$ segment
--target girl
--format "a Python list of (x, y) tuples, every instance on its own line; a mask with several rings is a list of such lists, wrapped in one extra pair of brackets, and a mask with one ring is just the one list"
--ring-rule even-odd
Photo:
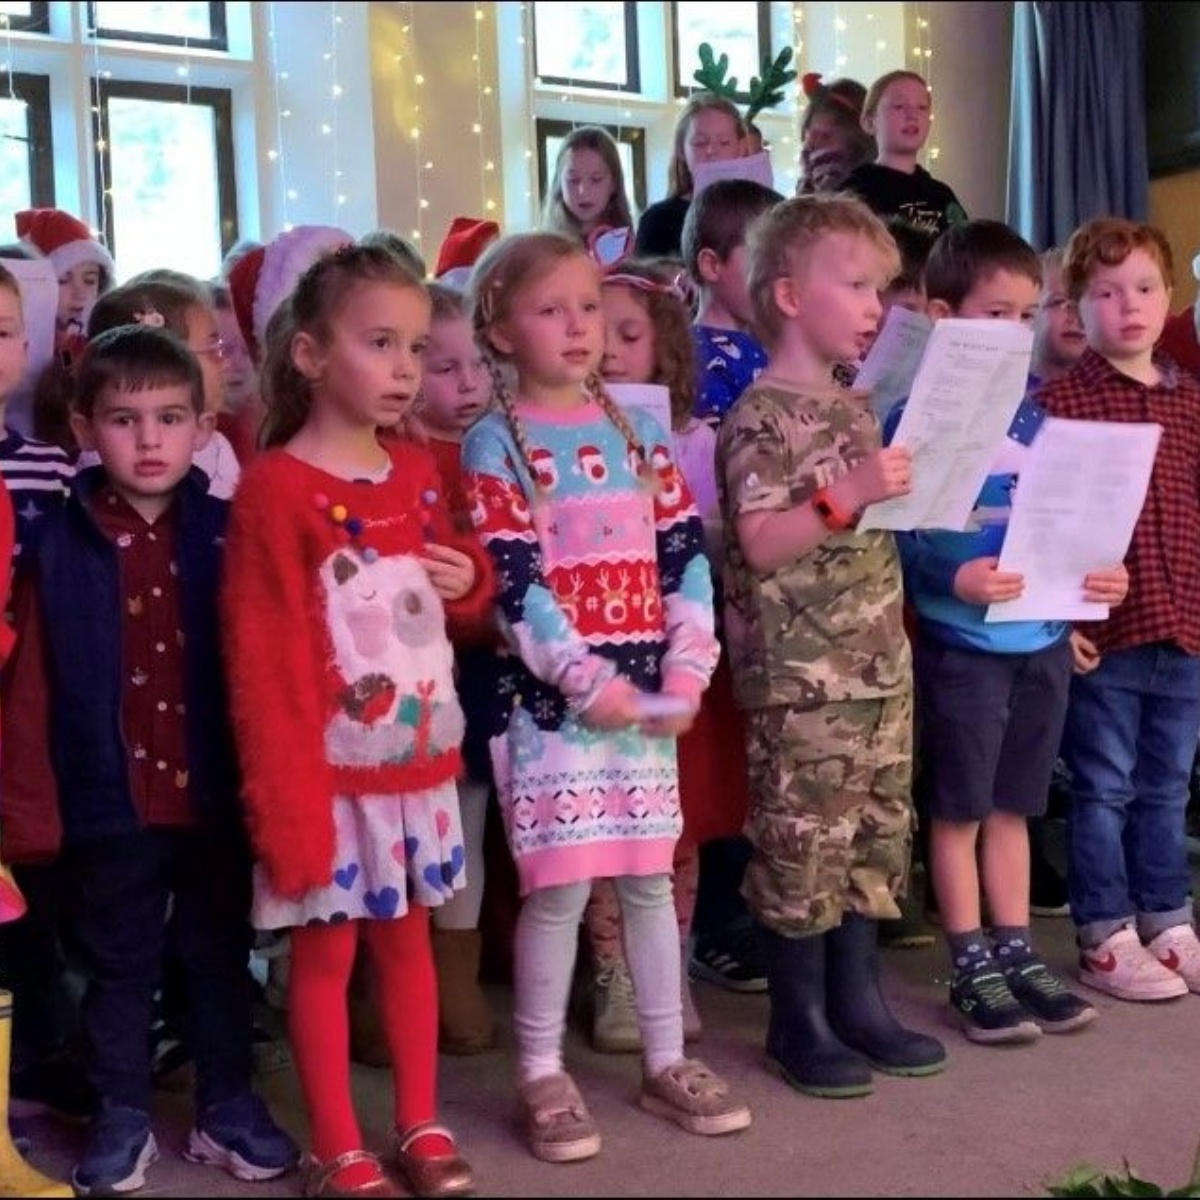
[(861, 117), (867, 89), (856, 80), (841, 77), (825, 85), (817, 72), (802, 76), (802, 88), (808, 100), (801, 125), (801, 176), (796, 189), (797, 195), (839, 190), (850, 173), (859, 165), (874, 160), (876, 153), (875, 140), (862, 128)]
[(859, 165), (846, 179), (846, 189), (858, 194), (881, 218), (898, 217), (912, 225), (936, 235), (952, 225), (964, 223), (968, 217), (952, 188), (931, 176), (916, 160), (927, 140), (931, 125), (931, 101), (928, 86), (921, 76), (907, 70), (896, 70), (883, 75), (871, 85), (864, 102), (861, 123), (865, 132), (875, 137), (878, 151), (876, 161)]
[(268, 410), (263, 452), (250, 464), (232, 506), (223, 602), (233, 721), (242, 763), (249, 825), (257, 856), (253, 921), (259, 929), (291, 929), (287, 1023), (314, 1140), (305, 1183), (307, 1195), (399, 1195), (375, 1156), (365, 1151), (351, 1103), (346, 990), (358, 940), (365, 940), (380, 987), (381, 1020), (396, 1069), (393, 1158), (411, 1192), (424, 1196), (456, 1195), (473, 1188), (472, 1174), (447, 1130), (434, 1123), (437, 1009), (428, 914), (463, 885), (464, 859), (455, 781), (462, 730), (444, 614), (476, 619), (490, 601), (490, 572), (481, 550), (453, 532), (435, 464), (425, 449), (395, 439), (382, 446), (376, 431), (402, 420), (415, 398), (429, 322), (429, 299), (420, 281), (384, 248), (347, 245), (320, 258), (299, 277), (287, 317), (275, 322), (263, 370)]
[[(719, 562), (721, 530), (714, 469), (715, 430), (692, 415), (696, 389), (696, 376), (688, 310), (673, 274), (654, 263), (627, 261), (601, 281), (607, 333), (600, 372), (608, 383), (658, 383), (670, 389), (673, 451), (704, 524), (710, 561)], [(741, 717), (732, 704), (727, 667), (722, 659), (692, 728), (679, 741), (679, 765), (685, 830), (674, 855), (674, 892), (681, 951), (686, 947), (695, 905), (699, 860), (697, 848), (701, 840), (738, 834), (745, 811), (745, 760), (737, 740), (727, 737), (731, 726), (736, 730)], [(613, 1052), (641, 1049), (627, 968), (620, 940), (619, 913), (610, 881), (597, 881), (585, 914), (596, 968), (592, 1040), (596, 1049)], [(699, 1038), (702, 1026), (685, 973), (681, 986), (686, 1039)]]
[[(473, 276), (473, 326), (491, 364), (498, 409), (469, 430), (462, 448), (476, 526), (499, 568), (499, 604), (510, 648), (490, 743), (500, 805), (524, 900), (515, 934), (514, 1001), (520, 1095), (531, 1153), (550, 1163), (577, 1160), (597, 1154), (601, 1139), (575, 1084), (563, 1069), (563, 1038), (580, 921), (595, 877), (613, 876), (621, 903), (644, 1052), (640, 1105), (698, 1134), (722, 1134), (747, 1127), (751, 1114), (705, 1066), (683, 1057), (679, 946), (668, 872), (681, 828), (674, 738), (689, 728), (716, 660), (711, 587), (699, 517), (655, 421), (641, 413), (618, 410), (597, 374), (605, 344), (598, 270), (582, 248), (558, 234), (534, 233), (510, 237), (487, 250)], [(516, 390), (510, 390), (499, 362), (515, 370)]]
[(710, 92), (698, 92), (691, 97), (681, 112), (675, 127), (667, 198), (649, 206), (643, 214), (637, 228), (635, 251), (638, 256), (680, 256), (683, 225), (690, 205), (694, 186), (693, 169), (698, 162), (730, 160), (741, 157), (746, 131), (740, 110), (731, 100)]
[[(164, 270), (144, 272), (102, 296), (92, 311), (88, 326), (89, 339), (117, 326), (137, 323), (166, 328), (188, 346), (199, 363), (203, 383), (205, 412), (217, 417), (225, 406), (224, 364), (225, 346), (218, 329), (216, 311), (206, 285), (186, 274)], [(193, 464), (209, 475), (209, 493), (221, 499), (230, 499), (240, 476), (240, 464), (227, 436), (214, 430), (204, 448), (193, 455)], [(94, 453), (83, 453), (77, 461), (80, 468), (99, 461)]]
[(627, 228), (632, 230), (634, 225), (617, 144), (606, 130), (597, 126), (582, 126), (571, 131), (561, 143), (556, 160), (551, 185), (547, 192), (542, 219), (542, 228), (587, 242), (588, 235), (605, 228)]
[[(466, 858), (472, 869), (465, 887), (433, 913), (433, 950), (438, 979), (439, 1049), (449, 1054), (473, 1054), (496, 1048), (495, 1025), (488, 1001), (479, 984), (481, 941), (479, 927), (484, 891), (484, 840), (491, 775), (480, 703), (491, 703), (487, 680), (495, 676), (496, 626), (490, 614), (474, 628), (463, 630), (455, 645), (457, 678), (470, 684), (460, 696), (466, 712), (466, 733), (463, 747), (466, 771), (457, 784)], [(421, 388), (414, 411), (414, 432), (424, 438), (437, 463), (457, 532), (475, 539), (462, 473), (460, 444), (467, 429), (487, 411), (491, 400), (491, 379), (473, 333), (462, 293), (436, 283), (427, 284), (432, 306), (431, 325), (425, 353)]]

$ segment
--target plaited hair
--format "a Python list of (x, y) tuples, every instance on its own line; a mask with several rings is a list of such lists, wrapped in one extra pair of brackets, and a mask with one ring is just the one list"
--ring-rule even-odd
[(260, 439), (266, 448), (286, 443), (306, 424), (312, 405), (312, 385), (293, 362), (292, 348), (296, 336), (301, 332), (326, 345), (332, 333), (332, 324), (350, 292), (365, 284), (386, 284), (426, 293), (422, 280), (392, 251), (382, 245), (348, 244), (324, 253), (301, 275), (292, 293), (268, 323), (262, 378), (267, 410)]
[[(534, 501), (546, 497), (533, 464), (528, 434), (518, 416), (508, 379), (501, 365), (511, 359), (496, 347), (490, 333), (508, 317), (518, 293), (573, 257), (595, 265), (579, 244), (563, 235), (549, 232), (533, 232), (507, 236), (489, 245), (472, 273), (470, 294), (472, 326), (492, 378), (494, 398), (506, 420), (535, 488)], [(608, 394), (598, 374), (593, 374), (584, 382), (585, 393), (598, 404), (624, 438), (630, 450), (639, 457), (638, 480), (651, 489), (658, 484), (643, 444), (639, 441), (626, 415)]]

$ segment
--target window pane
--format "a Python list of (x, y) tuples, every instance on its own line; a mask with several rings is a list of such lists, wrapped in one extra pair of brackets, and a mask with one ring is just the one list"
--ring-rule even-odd
[(110, 148), (111, 178), (105, 182), (112, 193), (113, 227), (111, 237), (120, 274), (124, 278), (146, 269), (169, 267), (204, 278), (217, 274), (222, 256), (215, 111), (207, 106), (110, 96), (107, 102), (107, 135)]
[(699, 46), (703, 42), (710, 43), (715, 61), (725, 54), (729, 60), (725, 80), (736, 79), (739, 92), (748, 93), (751, 78), (760, 73), (763, 54), (766, 48), (759, 45), (759, 4), (755, 2), (730, 2), (719, 3), (679, 2), (674, 5), (678, 54), (676, 73), (679, 86), (686, 90), (700, 90), (701, 85), (693, 79), (693, 72), (700, 68)]
[(0, 101), (0, 211), (13, 212), (30, 207), (32, 194), (29, 150), (30, 132), (27, 107), (24, 101), (4, 96)]
[(0, 4), (0, 15), (28, 18), (32, 15), (32, 5), (28, 2), (22, 3), (15, 0), (3, 0)]
[(98, 28), (108, 31), (120, 31), (154, 37), (163, 37), (173, 41), (185, 39), (205, 41), (213, 38), (210, 3), (206, 0), (198, 2), (156, 2), (134, 3), (97, 0), (94, 6), (95, 20)]
[(616, 88), (627, 87), (631, 81), (630, 65), (627, 60), (626, 4), (622, 2), (535, 2), (533, 6), (536, 56), (535, 73), (538, 77), (572, 81)]

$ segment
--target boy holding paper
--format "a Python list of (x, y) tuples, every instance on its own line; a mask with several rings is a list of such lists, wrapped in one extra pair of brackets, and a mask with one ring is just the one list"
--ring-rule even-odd
[[(984, 622), (988, 607), (1018, 598), (1024, 585), (1021, 575), (996, 569), (1022, 455), (1044, 415), (1026, 399), (1019, 407), (980, 494), (967, 532), (926, 530), (897, 534), (907, 595), (915, 613), (914, 660), (919, 756), (930, 814), (930, 870), (953, 963), (948, 999), (968, 1039), (985, 1044), (1030, 1041), (1046, 1032), (1066, 1032), (1093, 1021), (1097, 1010), (1067, 989), (1034, 953), (1030, 936), (1028, 818), (1043, 812), (1060, 739), (1072, 667), (1072, 653), (1065, 623), (1041, 621)], [(1001, 319), (1031, 324), (1039, 301), (1041, 265), (1036, 251), (1000, 221), (976, 220), (948, 229), (935, 243), (925, 269), (929, 318)], [(1124, 597), (1125, 568), (1118, 566), (1083, 579), (1084, 598), (1115, 605)], [(981, 884), (992, 926), (986, 935), (982, 925)], [(903, 402), (887, 418), (889, 436), (899, 422)]]
[(1168, 316), (1173, 278), (1170, 248), (1159, 229), (1127, 220), (1098, 217), (1075, 230), (1066, 247), (1064, 270), (1068, 294), (1077, 304), (1089, 347), (1069, 374), (1042, 389), (1038, 400), (1056, 417), (1123, 422), (1157, 422), (1163, 429), (1147, 495), (1127, 556), (1130, 598), (1109, 621), (1081, 626), (1094, 668), (1072, 680), (1063, 755), (1071, 773), (1069, 886), (1080, 951), (1080, 979), (1093, 987), (1125, 1000), (1153, 1000), (1200, 990), (1200, 946), (1195, 933), (1185, 835), (1188, 782), (1200, 725), (1200, 498), (1200, 382), (1154, 349)]

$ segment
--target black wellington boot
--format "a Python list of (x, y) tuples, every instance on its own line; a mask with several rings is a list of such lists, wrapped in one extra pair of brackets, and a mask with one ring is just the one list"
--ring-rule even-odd
[(864, 1056), (876, 1070), (892, 1075), (919, 1076), (935, 1074), (945, 1068), (946, 1050), (938, 1039), (904, 1028), (892, 1014), (880, 990), (877, 922), (852, 913), (845, 913), (841, 926), (825, 934), (827, 1017), (831, 1028), (842, 1042)]
[(826, 1017), (825, 935), (796, 938), (785, 937), (758, 925), (766, 963), (770, 1002), (770, 1019), (765, 1049), (770, 1063), (790, 1085), (803, 1093), (824, 1098), (839, 1098), (866, 1095), (874, 1089), (869, 1061), (842, 1043), (832, 1031)]

